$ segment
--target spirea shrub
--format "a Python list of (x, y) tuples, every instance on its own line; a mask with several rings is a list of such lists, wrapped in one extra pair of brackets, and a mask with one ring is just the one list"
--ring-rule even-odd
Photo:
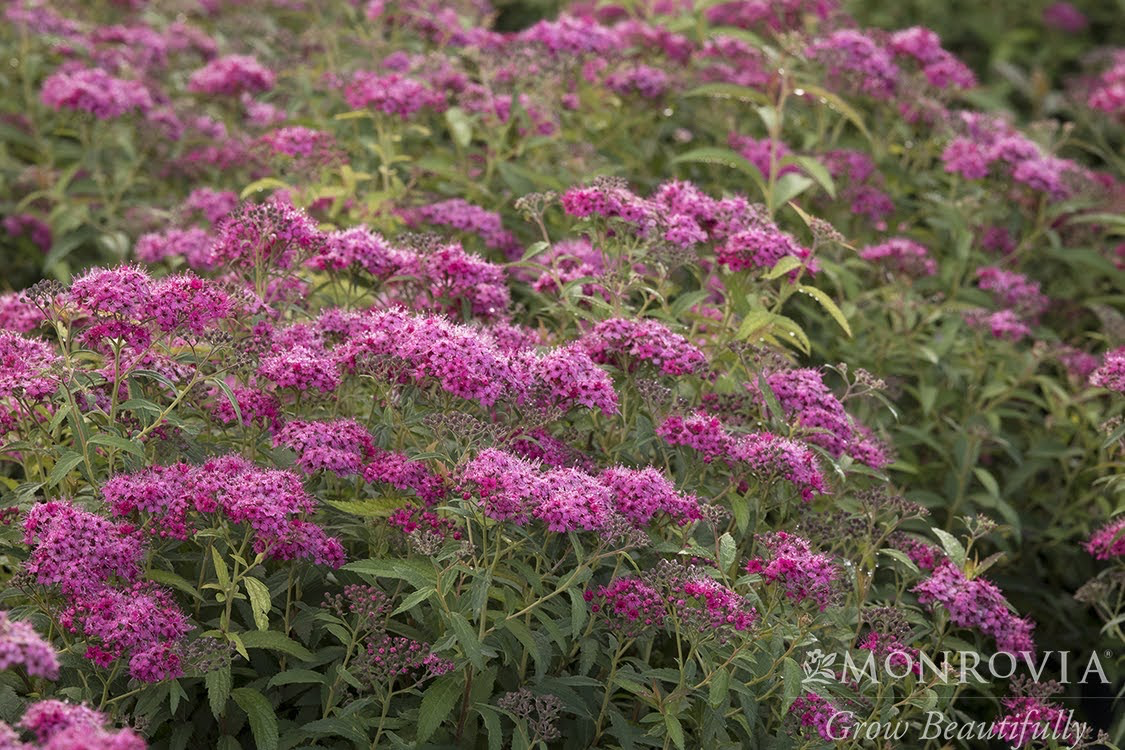
[(1124, 612), (1125, 221), (1122, 217), (1122, 51), (1093, 46), (1095, 23), (1069, 2), (1025, 10), (1046, 40), (1063, 34), (1085, 53), (1031, 74), (959, 55), (957, 29), (906, 16), (894, 29), (874, 26), (897, 13), (827, 1), (577, 3), (520, 25), (482, 0), (76, 2), (12, 0), (4, 6), (0, 234), (5, 290), (0, 296), (0, 748), (700, 748), (941, 747), (946, 741), (1112, 746), (1124, 729), (1109, 700), (1120, 686)]

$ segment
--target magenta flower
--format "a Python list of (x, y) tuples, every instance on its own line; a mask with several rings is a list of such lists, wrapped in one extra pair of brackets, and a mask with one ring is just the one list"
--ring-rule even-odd
[(276, 75), (252, 56), (242, 55), (230, 55), (214, 59), (203, 67), (193, 72), (188, 83), (188, 91), (199, 94), (224, 95), (236, 95), (246, 92), (254, 93), (267, 91), (273, 88), (276, 82)]
[(100, 68), (70, 68), (64, 67), (51, 75), (44, 81), (41, 93), (41, 101), (47, 106), (57, 110), (64, 108), (87, 112), (100, 119), (111, 119), (120, 117), (134, 110), (145, 114), (153, 105), (153, 100), (147, 88), (140, 82), (115, 78)]
[(995, 638), (998, 648), (1002, 651), (1017, 655), (1035, 650), (1031, 634), (1034, 626), (1030, 620), (1020, 618), (1013, 614), (1000, 589), (984, 578), (969, 579), (951, 560), (945, 560), (936, 567), (929, 578), (912, 589), (918, 594), (920, 603), (932, 609), (936, 605), (942, 605), (949, 614), (950, 622), (957, 627), (975, 628), (984, 634)]

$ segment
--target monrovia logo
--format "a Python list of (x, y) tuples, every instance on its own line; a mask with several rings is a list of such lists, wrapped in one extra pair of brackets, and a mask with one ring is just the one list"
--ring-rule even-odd
[(1070, 651), (1048, 651), (1038, 655), (1027, 651), (1014, 654), (1007, 652), (994, 653), (986, 658), (976, 651), (943, 651), (937, 660), (922, 651), (893, 650), (879, 660), (873, 651), (861, 651), (862, 656), (856, 657), (850, 652), (844, 652), (841, 661), (838, 654), (815, 649), (808, 652), (801, 666), (804, 674), (802, 684), (808, 686), (833, 682), (859, 681), (863, 678), (878, 682), (883, 676), (901, 680), (912, 674), (922, 680), (936, 677), (946, 684), (953, 683), (966, 684), (973, 680), (979, 683), (999, 679), (1009, 679), (1019, 672), (1026, 674), (1038, 683), (1053, 661), (1055, 668), (1049, 671), (1061, 684), (1098, 682), (1110, 684), (1098, 654), (1092, 651), (1087, 659), (1072, 658)]

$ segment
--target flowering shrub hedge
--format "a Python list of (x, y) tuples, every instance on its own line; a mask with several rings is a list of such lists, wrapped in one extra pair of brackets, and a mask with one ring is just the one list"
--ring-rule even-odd
[[(571, 747), (638, 748), (863, 746), (889, 721), (911, 734), (880, 736), (887, 746), (921, 747), (935, 716), (970, 728), (961, 743), (1112, 743), (1125, 728), (1110, 711), (1124, 645), (1125, 517), (1121, 517), (1125, 344), (1122, 185), (1123, 51), (1091, 47), (1079, 9), (1056, 2), (1040, 21), (1088, 52), (1081, 74), (1057, 73), (1047, 108), (1013, 94), (1011, 111), (1058, 114), (1066, 124), (1027, 123), (1003, 109), (1011, 85), (978, 86), (978, 74), (927, 27), (866, 28), (879, 9), (847, 13), (830, 0), (576, 4), (520, 30), (499, 31), (487, 2), (118, 1), (10, 0), (4, 10), (2, 256), (11, 290), (0, 296), (0, 468), (4, 590), (0, 626), (0, 747), (23, 748)], [(1103, 657), (1078, 679), (1050, 651)], [(983, 654), (992, 679), (965, 680), (968, 659)]]

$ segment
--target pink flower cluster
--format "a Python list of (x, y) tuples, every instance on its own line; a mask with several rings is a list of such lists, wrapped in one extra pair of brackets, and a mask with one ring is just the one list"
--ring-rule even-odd
[[(184, 229), (169, 229), (162, 232), (147, 233), (138, 238), (134, 248), (134, 253), (137, 259), (145, 263), (156, 263), (169, 258), (182, 258), (190, 268), (197, 270), (212, 270), (217, 264), (212, 255), (213, 238), (203, 229), (196, 227)], [(218, 218), (225, 216), (229, 211), (223, 211)]]
[(74, 600), (59, 616), (61, 624), (70, 631), (84, 634), (88, 642), (85, 657), (104, 669), (125, 656), (129, 659), (129, 671), (133, 677), (144, 682), (158, 682), (180, 676), (183, 672), (178, 645), (186, 633), (193, 628), (185, 615), (168, 592), (148, 582), (140, 582), (126, 589), (106, 587)]
[(1093, 174), (1075, 162), (1045, 153), (1038, 145), (999, 117), (967, 112), (950, 115), (950, 125), (960, 134), (951, 141), (941, 155), (947, 172), (959, 174), (967, 179), (975, 180), (987, 177), (993, 164), (1000, 164), (1012, 180), (1027, 187), (1033, 191), (1046, 194), (1054, 201), (1067, 199), (1085, 187), (1096, 185)]
[(993, 312), (979, 308), (972, 308), (965, 311), (963, 315), (965, 321), (970, 327), (989, 332), (993, 338), (1014, 341), (1018, 341), (1030, 335), (1032, 330), (1020, 317), (1017, 313), (1009, 309)]
[(246, 524), (254, 530), (254, 550), (274, 559), (286, 560), (302, 558), (337, 568), (344, 563), (344, 551), (339, 541), (305, 518), (316, 512), (316, 500), (306, 492), (298, 475), (282, 470), (260, 469), (239, 456), (232, 455), (213, 459), (199, 466), (182, 463), (166, 466), (152, 466), (135, 473), (117, 475), (104, 484), (101, 492), (115, 516), (149, 516), (150, 533), (163, 537), (185, 539), (195, 529), (199, 519), (216, 513), (233, 523)]
[(25, 542), (33, 549), (24, 567), (39, 585), (57, 586), (67, 602), (58, 620), (69, 631), (83, 634), (88, 641), (85, 657), (104, 667), (121, 658), (129, 658), (129, 675), (142, 682), (156, 682), (183, 674), (177, 645), (192, 626), (167, 592), (147, 582), (138, 581), (146, 549), (132, 525), (114, 522), (65, 502), (53, 501), (34, 506), (24, 522)]
[(324, 236), (305, 212), (280, 199), (275, 198), (264, 204), (244, 204), (221, 220), (217, 228), (217, 236), (212, 249), (211, 265), (234, 266), (248, 268), (263, 266), (267, 268), (291, 268), (298, 257), (307, 257), (319, 251), (324, 242)]
[(276, 75), (252, 56), (242, 55), (229, 55), (211, 60), (208, 64), (192, 73), (188, 83), (188, 91), (199, 94), (222, 95), (237, 95), (247, 92), (253, 93), (267, 91), (273, 88), (276, 82)]
[(1023, 316), (1034, 320), (1048, 308), (1050, 300), (1041, 292), (1040, 284), (1021, 274), (991, 266), (978, 268), (976, 273), (979, 287), (992, 293), (997, 302)]
[(809, 501), (814, 495), (827, 493), (827, 487), (815, 454), (804, 444), (797, 440), (783, 437), (767, 432), (756, 432), (735, 437), (728, 445), (725, 459), (733, 466), (745, 465), (754, 474), (764, 479), (783, 478), (797, 487), (803, 499)]
[(1100, 560), (1105, 560), (1125, 555), (1125, 515), (1094, 531), (1084, 545), (1088, 553)]
[(795, 717), (800, 727), (814, 729), (825, 742), (835, 742), (848, 735), (849, 730), (854, 720), (849, 713), (843, 712), (829, 700), (815, 693), (805, 692), (794, 700), (789, 710), (789, 714)]
[(1110, 65), (1095, 81), (1088, 94), (1087, 103), (1091, 108), (1097, 109), (1120, 118), (1125, 116), (1125, 50), (1119, 49), (1114, 54)]
[(1077, 728), (1072, 726), (1073, 710), (1067, 711), (1050, 703), (1038, 696), (1027, 695), (1004, 698), (1001, 702), (1006, 712), (991, 725), (991, 732), (1010, 747), (1028, 747), (1047, 741), (1074, 744), (1078, 738)]
[(431, 88), (421, 81), (394, 73), (383, 75), (367, 71), (357, 71), (344, 89), (344, 97), (348, 105), (354, 109), (371, 108), (388, 115), (397, 115), (404, 120), (424, 108), (429, 108), (440, 112), (446, 108), (446, 98), (443, 92)]
[(1035, 650), (1031, 634), (1034, 626), (1030, 620), (1020, 618), (1013, 614), (1001, 591), (994, 584), (983, 578), (968, 579), (962, 570), (949, 560), (945, 560), (936, 567), (929, 578), (912, 589), (918, 594), (919, 602), (932, 608), (939, 604), (948, 611), (951, 623), (957, 627), (975, 628), (984, 634), (995, 638), (998, 650), (1017, 655)]
[(132, 525), (114, 522), (65, 501), (50, 501), (32, 506), (24, 521), (24, 543), (33, 549), (24, 566), (39, 585), (48, 586), (57, 585), (65, 596), (82, 596), (99, 590), (116, 579), (129, 584), (137, 580), (145, 550), (143, 543)]
[(142, 82), (115, 78), (101, 68), (76, 68), (64, 67), (47, 77), (42, 86), (41, 99), (46, 106), (58, 110), (63, 108), (86, 112), (99, 119), (111, 119), (119, 117), (135, 110), (145, 114), (153, 105), (152, 95)]
[(518, 257), (520, 250), (520, 243), (512, 233), (504, 229), (500, 215), (459, 198), (455, 198), (425, 205), (403, 209), (399, 213), (409, 226), (426, 225), (448, 227), (467, 234), (478, 236), (486, 246), (501, 251), (508, 258)]
[(924, 246), (907, 238), (896, 237), (882, 243), (864, 248), (859, 254), (862, 259), (880, 265), (889, 272), (911, 277), (932, 276), (937, 272), (937, 264)]
[(22, 667), (29, 676), (56, 679), (59, 671), (59, 663), (54, 648), (38, 634), (29, 622), (11, 620), (7, 612), (0, 611), (0, 670), (10, 669), (16, 666)]
[(607, 528), (614, 516), (622, 516), (639, 529), (646, 526), (661, 513), (680, 525), (701, 517), (697, 498), (679, 492), (654, 468), (636, 469), (613, 467), (596, 476), (574, 467), (555, 468), (543, 472), (538, 464), (492, 447), (480, 453), (465, 466), (460, 475), (460, 491), (466, 499), (476, 495), (485, 514), (494, 519), (524, 525), (535, 519), (542, 521), (550, 532), (599, 531)]
[[(836, 457), (846, 453), (875, 469), (882, 469), (890, 461), (883, 450), (864, 428), (848, 415), (843, 405), (824, 382), (819, 370), (795, 368), (775, 371), (765, 379), (789, 419), (794, 419), (806, 434), (807, 441), (823, 448)], [(764, 403), (764, 395), (759, 392), (757, 383), (747, 383), (746, 387), (759, 403)]]
[(849, 201), (851, 213), (867, 217), (881, 230), (885, 228), (885, 221), (895, 210), (894, 204), (884, 190), (885, 182), (882, 174), (877, 171), (873, 159), (864, 152), (847, 149), (839, 149), (820, 154), (817, 157), (828, 169), (835, 182), (840, 199)]
[(671, 627), (673, 621), (679, 621), (684, 636), (701, 636), (716, 635), (723, 641), (735, 633), (750, 631), (757, 619), (757, 612), (746, 598), (694, 568), (679, 569), (666, 565), (670, 574), (658, 572), (653, 577), (629, 576), (616, 578), (609, 584), (584, 592), (584, 598), (591, 606), (591, 611), (605, 619), (610, 629), (620, 637), (637, 638)]
[(581, 337), (580, 342), (595, 363), (612, 363), (627, 371), (632, 370), (638, 363), (645, 362), (650, 363), (664, 374), (676, 376), (701, 373), (706, 365), (706, 356), (683, 337), (669, 330), (665, 325), (651, 319), (633, 320), (613, 318), (599, 322)]
[(1121, 347), (1105, 354), (1102, 364), (1090, 375), (1089, 383), (1093, 386), (1113, 390), (1125, 394), (1125, 347)]
[(77, 750), (81, 749), (114, 750), (144, 750), (147, 746), (143, 738), (130, 729), (111, 730), (106, 728), (109, 717), (84, 705), (72, 704), (57, 700), (42, 700), (28, 706), (17, 726), (32, 733), (35, 740), (35, 744), (21, 741), (16, 730), (4, 722), (0, 722), (0, 747), (4, 750)]
[(812, 552), (810, 544), (807, 540), (784, 531), (779, 531), (755, 536), (755, 541), (765, 549), (761, 557), (751, 559), (745, 567), (748, 573), (761, 575), (767, 583), (780, 583), (787, 597), (797, 602), (811, 601), (821, 612), (838, 599), (837, 581), (840, 576), (840, 569), (828, 556)]
[(610, 629), (624, 638), (636, 638), (664, 628), (669, 615), (667, 598), (656, 588), (640, 577), (627, 576), (615, 579), (610, 583), (593, 590), (586, 590), (583, 595), (586, 602), (590, 603), (591, 611), (607, 620)]
[(49, 374), (59, 360), (52, 346), (46, 341), (34, 338), (28, 338), (10, 330), (0, 330), (0, 401), (4, 401), (13, 396), (24, 397), (34, 400), (40, 399), (52, 394), (57, 386), (57, 380)]
[(310, 474), (323, 469), (344, 476), (357, 474), (363, 465), (375, 452), (374, 441), (366, 428), (353, 419), (339, 419), (325, 422), (313, 422), (298, 420), (287, 421), (274, 437), (274, 446), (285, 445), (297, 454), (297, 463), (303, 472)]

